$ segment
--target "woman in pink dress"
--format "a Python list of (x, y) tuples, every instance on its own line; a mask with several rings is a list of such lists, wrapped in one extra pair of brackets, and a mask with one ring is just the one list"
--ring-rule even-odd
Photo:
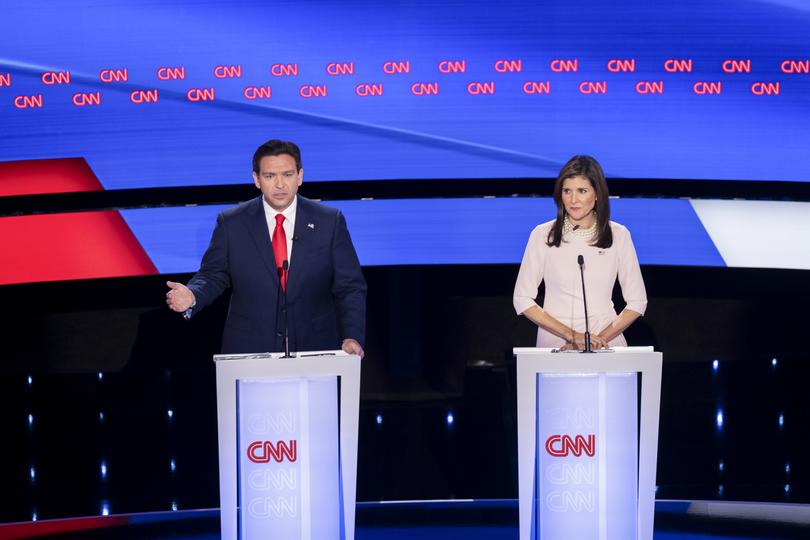
[[(596, 160), (588, 156), (575, 156), (562, 168), (555, 184), (553, 197), (557, 207), (557, 219), (537, 226), (529, 238), (515, 286), (513, 300), (515, 311), (538, 325), (537, 346), (567, 349), (584, 349), (585, 318), (578, 256), (584, 257), (584, 275), (592, 349), (627, 345), (622, 332), (645, 312), (647, 301), (646, 292), (634, 246), (629, 232), (624, 226), (611, 221), (608, 190), (603, 171)], [(627, 307), (617, 316), (611, 298), (614, 285), (618, 278)], [(542, 307), (535, 302), (539, 285), (545, 281), (545, 299)]]

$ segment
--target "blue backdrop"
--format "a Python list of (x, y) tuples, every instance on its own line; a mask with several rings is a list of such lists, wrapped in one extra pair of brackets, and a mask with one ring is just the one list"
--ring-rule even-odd
[[(302, 146), (307, 180), (552, 177), (573, 153), (596, 155), (611, 176), (665, 179), (741, 179), (809, 181), (810, 173), (794, 164), (810, 145), (806, 119), (810, 100), (809, 56), (810, 6), (798, 0), (701, 0), (547, 1), (361, 1), (187, 2), (182, 0), (77, 2), (10, 0), (3, 5), (0, 27), (0, 151), (1, 161), (61, 157), (85, 157), (106, 189), (250, 182), (250, 156), (257, 145), (273, 136), (296, 141)], [(161, 68), (183, 68), (184, 79), (163, 80), (158, 75)], [(271, 98), (246, 99), (247, 87), (270, 88)], [(358, 96), (358, 84), (381, 85), (382, 95)], [(140, 92), (158, 90), (158, 102), (136, 104)], [(703, 93), (699, 82), (719, 84), (720, 94)], [(108, 69), (126, 71), (126, 80), (110, 81)], [(576, 71), (562, 71), (556, 60), (576, 61)], [(214, 90), (214, 100), (203, 99), (191, 89)], [(64, 80), (47, 72), (70, 72), (70, 84)], [(286, 66), (298, 75), (275, 76)], [(528, 89), (546, 88), (549, 93), (527, 94)], [(302, 94), (327, 92), (323, 97), (302, 98)], [(396, 73), (387, 62), (403, 62)]]

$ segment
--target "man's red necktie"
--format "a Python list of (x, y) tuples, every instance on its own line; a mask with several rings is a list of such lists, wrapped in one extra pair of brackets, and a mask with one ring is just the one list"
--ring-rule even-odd
[(272, 242), (274, 254), (282, 289), (286, 291), (288, 273), (283, 272), (283, 264), (285, 260), (288, 260), (286, 234), (283, 225), (285, 217), (281, 214), (275, 215), (276, 225), (272, 237)]

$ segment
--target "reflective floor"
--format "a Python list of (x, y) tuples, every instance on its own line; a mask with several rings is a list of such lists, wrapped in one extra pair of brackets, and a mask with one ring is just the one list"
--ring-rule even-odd
[[(356, 518), (356, 540), (436, 540), (459, 539), (482, 540), (518, 540), (518, 506), (516, 500), (495, 500), (491, 501), (454, 501), (375, 503), (358, 503)], [(810, 539), (810, 505), (794, 505), (676, 501), (657, 501), (654, 540), (753, 539)], [(158, 540), (168, 539), (209, 540), (219, 539), (219, 510), (187, 510), (182, 511), (44, 521), (0, 525), (0, 540), (31, 538), (52, 539), (97, 539)]]

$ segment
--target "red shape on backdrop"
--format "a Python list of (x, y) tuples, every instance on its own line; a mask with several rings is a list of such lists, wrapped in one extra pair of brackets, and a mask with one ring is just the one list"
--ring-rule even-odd
[(103, 190), (103, 187), (89, 166), (83, 158), (64, 158), (60, 159), (27, 160), (21, 161), (0, 162), (0, 196), (26, 195)]
[(156, 268), (120, 214), (114, 211), (35, 215), (0, 218), (0, 284), (99, 278), (157, 274)]

